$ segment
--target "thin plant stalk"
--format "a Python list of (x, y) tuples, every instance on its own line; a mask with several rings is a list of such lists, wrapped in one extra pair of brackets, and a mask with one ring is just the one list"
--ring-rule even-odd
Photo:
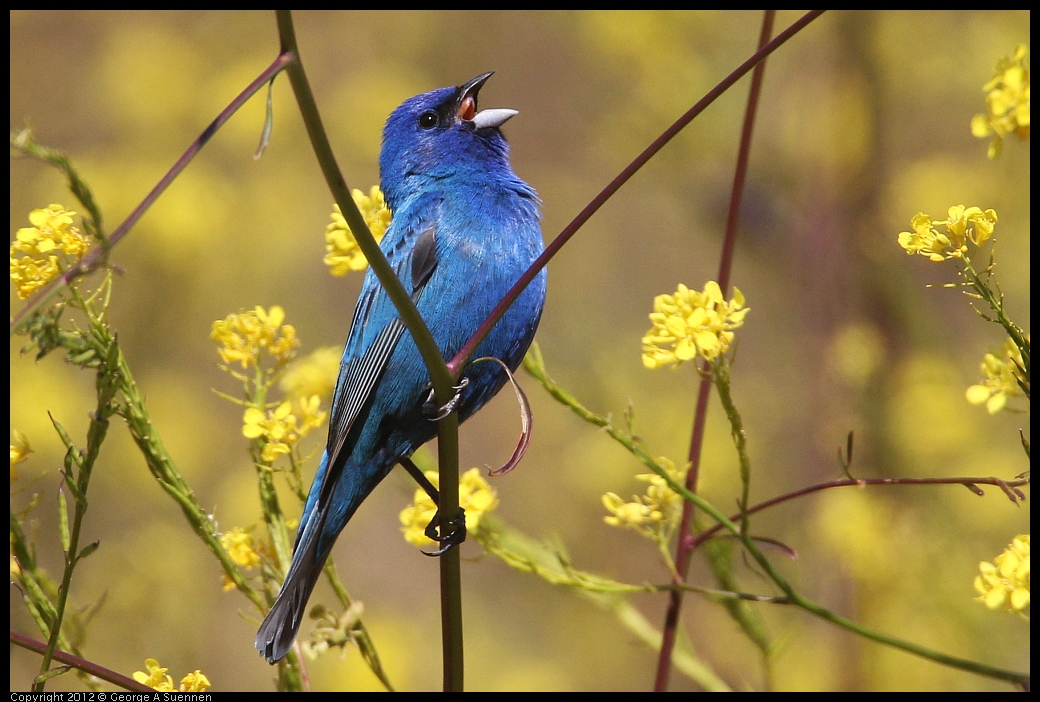
[[(47, 646), (42, 658), (40, 674), (32, 686), (32, 692), (42, 692), (60, 634), (74, 570), (80, 560), (96, 549), (96, 543), (87, 546), (81, 552), (79, 544), (82, 527), (88, 506), (87, 493), (92, 472), (109, 427), (109, 419), (116, 411), (114, 399), (118, 387), (116, 358), (119, 353), (109, 349), (97, 371), (97, 409), (91, 416), (87, 437), (87, 447), (85, 453), (77, 450), (61, 425), (51, 418), (67, 450), (63, 475), (65, 486), (59, 488), (60, 529), (64, 556), (64, 569), (55, 607), (55, 616), (49, 623), (50, 628)], [(89, 318), (91, 326), (99, 326), (99, 322), (74, 288), (72, 292)], [(66, 486), (73, 497), (73, 518), (70, 529), (67, 503), (64, 492)]]
[[(155, 693), (154, 689), (112, 670), (59, 649), (52, 649), (52, 656), (53, 660), (84, 672), (99, 679), (131, 691), (140, 692)], [(46, 652), (47, 645), (37, 640), (10, 630), (10, 643), (31, 651), (42, 654)]]
[[(460, 367), (449, 370), (427, 326), (390, 266), (354, 202), (334, 156), (300, 57), (290, 10), (277, 10), (276, 15), (282, 52), (291, 54), (297, 59), (289, 65), (287, 72), (314, 151), (326, 181), (358, 244), (410, 333), (427, 367), (438, 404), (444, 406), (453, 398)], [(442, 632), (445, 691), (463, 691), (463, 662), (460, 561), (456, 548), (441, 556)], [(440, 495), (439, 513), (444, 524), (454, 523), (458, 515), (458, 419), (454, 412), (438, 424)]]
[(896, 637), (872, 630), (853, 621), (835, 614), (797, 593), (787, 581), (774, 567), (755, 543), (753, 537), (742, 532), (739, 525), (725, 516), (712, 505), (677, 482), (665, 471), (653, 465), (649, 465), (667, 484), (685, 499), (692, 502), (742, 542), (744, 547), (770, 580), (787, 596), (788, 602), (816, 616), (871, 640), (947, 666), (1024, 686), (1029, 686), (1030, 674), (998, 668), (981, 663), (944, 654)]
[[(891, 486), (906, 485), (963, 485), (979, 496), (984, 494), (978, 485), (992, 485), (998, 487), (1015, 503), (1024, 498), (1024, 494), (1016, 488), (1030, 484), (1029, 478), (1006, 481), (994, 476), (986, 477), (966, 477), (926, 478), (864, 478), (840, 479), (819, 483), (772, 498), (748, 508), (746, 512), (733, 515), (729, 518), (734, 521), (741, 518), (742, 514), (750, 515), (781, 503), (820, 491), (844, 487)], [(695, 549), (725, 528), (720, 523), (702, 532), (692, 539), (692, 548)]]
[[(730, 274), (734, 254), (740, 207), (746, 176), (754, 124), (766, 64), (764, 58), (754, 68), (743, 125), (728, 213), (718, 278), (718, 283), (724, 297), (728, 294)], [(712, 382), (709, 365), (705, 363), (701, 370), (701, 380), (694, 411), (694, 422), (688, 456), (690, 464), (686, 480), (686, 488), (695, 494), (697, 487), (710, 390)], [(667, 691), (673, 649), (683, 600), (683, 590), (677, 588), (671, 592), (664, 627), (664, 635), (655, 678), (654, 691)], [(678, 576), (676, 583), (684, 582), (688, 574), (692, 551), (693, 504), (686, 500), (683, 507), (675, 559)], [(759, 40), (759, 53), (777, 41), (770, 42), (776, 10), (767, 10), (764, 14)]]

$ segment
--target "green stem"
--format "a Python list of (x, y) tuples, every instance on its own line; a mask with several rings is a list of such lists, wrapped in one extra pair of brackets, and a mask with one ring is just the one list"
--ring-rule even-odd
[(251, 452), (257, 474), (259, 493), (263, 518), (276, 553), (279, 569), (282, 574), (287, 573), (292, 557), (292, 544), (288, 534), (288, 529), (284, 515), (281, 509), (273, 479), (274, 474), (270, 466), (263, 462), (260, 455), (260, 449), (253, 445)]
[(787, 596), (793, 604), (825, 620), (875, 641), (933, 661), (948, 666), (1021, 685), (1029, 683), (1029, 674), (997, 668), (980, 663), (943, 654), (913, 643), (872, 630), (831, 612), (795, 592), (791, 585), (776, 570), (747, 534), (742, 533), (738, 525), (731, 521), (707, 502), (672, 479), (664, 469), (657, 473), (681, 496), (691, 501), (736, 536), (769, 577)]
[(963, 259), (965, 267), (964, 271), (977, 295), (985, 301), (996, 316), (996, 322), (1003, 327), (1018, 349), (1022, 357), (1025, 376), (1025, 382), (1020, 384), (1027, 398), (1029, 398), (1030, 380), (1030, 342), (1023, 329), (1009, 319), (1005, 311), (1001, 295), (996, 294), (980, 276), (969, 259), (965, 255)]
[[(268, 533), (274, 547), (278, 563), (278, 569), (282, 575), (287, 572), (292, 558), (292, 547), (285, 518), (280, 506), (274, 482), (274, 474), (270, 464), (263, 459), (262, 454), (267, 439), (262, 437), (251, 441), (250, 452), (256, 472), (262, 513)], [(271, 382), (257, 360), (253, 382), (255, 390), (252, 397), (247, 397), (247, 401), (251, 401), (253, 407), (262, 413), (266, 413), (267, 392)]]
[[(395, 691), (385, 670), (382, 665), (376, 648), (362, 620), (359, 618), (353, 627), (352, 634), (364, 659), (371, 670), (389, 692)], [(332, 557), (326, 561), (325, 572), (327, 578), (342, 606), (345, 612), (352, 606), (352, 600), (339, 578)]]
[(731, 426), (731, 433), (739, 459), (742, 490), (739, 506), (741, 515), (741, 532), (749, 534), (749, 521), (750, 513), (748, 512), (751, 468), (746, 445), (746, 436), (742, 423), (741, 417), (732, 400), (730, 389), (730, 380), (729, 363), (727, 358), (720, 356), (712, 365), (713, 379), (722, 404)]
[[(464, 658), (461, 593), (460, 548), (455, 546), (440, 556), (440, 564), (443, 676), (443, 691), (448, 692), (462, 692), (464, 681)], [(441, 524), (451, 524), (459, 512), (459, 464), (458, 441), (458, 415), (454, 411), (441, 421), (438, 449), (439, 493), (440, 499), (438, 509), (441, 516)], [(447, 533), (447, 529), (441, 528), (441, 535)]]
[[(483, 516), (474, 537), (487, 553), (500, 559), (508, 566), (522, 572), (532, 573), (551, 584), (563, 586), (597, 605), (614, 613), (621, 625), (653, 649), (659, 651), (664, 637), (623, 595), (639, 593), (655, 593), (660, 591), (655, 586), (626, 584), (573, 568), (564, 553), (505, 524), (493, 514)], [(689, 648), (685, 650), (673, 650), (672, 662), (682, 672), (708, 691), (730, 691), (723, 680)], [(722, 601), (733, 601), (730, 595)]]
[(52, 165), (64, 173), (67, 180), (67, 187), (88, 212), (89, 217), (83, 219), (84, 225), (90, 235), (100, 241), (104, 247), (109, 245), (104, 231), (102, 215), (89, 187), (79, 174), (66, 154), (60, 151), (39, 144), (34, 140), (30, 128), (17, 133), (10, 133), (10, 143), (12, 148)]
[[(608, 435), (623, 446), (639, 460), (656, 473), (665, 470), (649, 453), (641, 442), (632, 435), (617, 429), (608, 418), (588, 410), (575, 398), (558, 385), (547, 373), (538, 344), (534, 343), (523, 361), (524, 367), (543, 387), (553, 397), (587, 422), (604, 429)], [(723, 602), (729, 613), (767, 658), (773, 649), (764, 623), (755, 611), (742, 602), (732, 600)], [(719, 542), (707, 544), (709, 564), (718, 583), (724, 589), (731, 590), (736, 589), (736, 583), (731, 570), (730, 545)]]
[[(68, 451), (64, 475), (66, 483), (74, 498), (74, 511), (72, 523), (64, 549), (64, 568), (47, 645), (41, 662), (40, 677), (48, 672), (59, 639), (73, 573), (80, 559), (79, 542), (84, 518), (88, 507), (87, 492), (92, 471), (109, 426), (109, 418), (115, 411), (114, 397), (116, 388), (115, 379), (116, 374), (115, 354), (109, 353), (97, 372), (97, 388), (98, 396), (97, 409), (91, 417), (87, 438), (87, 451), (81, 456), (56, 423)], [(43, 692), (46, 679), (37, 678), (32, 687), (32, 692)], [(65, 505), (62, 499), (62, 518), (65, 519)]]
[(708, 502), (685, 488), (654, 460), (640, 444), (613, 427), (607, 419), (587, 410), (571, 396), (557, 386), (546, 374), (536, 349), (524, 362), (525, 367), (551, 394), (589, 422), (604, 428), (607, 433), (621, 443), (667, 483), (671, 489), (708, 515), (739, 539), (752, 557), (769, 577), (793, 604), (818, 617), (875, 641), (947, 666), (1022, 685), (1028, 685), (1030, 675), (985, 665), (977, 662), (949, 656), (873, 630), (834, 614), (797, 593), (787, 581), (772, 565), (747, 533)]
[(142, 395), (133, 378), (125, 358), (112, 338), (112, 342), (118, 353), (120, 390), (125, 402), (120, 412), (126, 421), (132, 437), (145, 459), (147, 466), (160, 486), (179, 504), (190, 525), (206, 546), (217, 558), (225, 573), (241, 592), (261, 611), (266, 611), (266, 606), (263, 597), (248, 584), (238, 566), (223, 547), (213, 523), (180, 473), (165, 447), (157, 430), (153, 425)]
[[(369, 230), (352, 197), (338, 166), (326, 133), (300, 57), (290, 10), (277, 10), (276, 15), (282, 52), (290, 52), (297, 58), (286, 69), (316, 157), (331, 192), (361, 249), (412, 337), (427, 367), (438, 404), (444, 406), (453, 398), (457, 379), (448, 368), (428, 328)], [(445, 684), (452, 680), (452, 690), (461, 690), (463, 667), (460, 560), (456, 549), (452, 549), (441, 558), (442, 606), (449, 609), (442, 612)], [(453, 414), (438, 424), (441, 491), (440, 515), (444, 523), (453, 522), (457, 516), (458, 455), (457, 416)]]
[(317, 160), (336, 203), (339, 207), (358, 245), (413, 338), (430, 373), (439, 403), (445, 404), (455, 395), (452, 386), (456, 380), (449, 372), (438, 347), (420, 314), (374, 238), (350, 193), (348, 185), (342, 175), (327, 136), (299, 54), (290, 11), (282, 10), (276, 12), (282, 50), (293, 53), (297, 58), (286, 69)]

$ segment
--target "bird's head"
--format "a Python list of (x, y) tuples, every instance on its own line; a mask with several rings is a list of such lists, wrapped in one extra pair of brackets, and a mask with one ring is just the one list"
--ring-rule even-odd
[(433, 181), (456, 177), (470, 180), (499, 175), (512, 175), (508, 160), (508, 144), (498, 128), (518, 112), (510, 109), (495, 109), (477, 110), (478, 93), (493, 71), (478, 76), (460, 86), (438, 89), (409, 98), (391, 113), (384, 128), (380, 165), (382, 187), (391, 209), (397, 209), (406, 194), (417, 192)]

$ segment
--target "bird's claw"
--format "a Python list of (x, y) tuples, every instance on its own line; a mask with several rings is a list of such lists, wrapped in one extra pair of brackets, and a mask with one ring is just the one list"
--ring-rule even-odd
[(444, 534), (442, 527), (439, 534), (437, 529), (442, 526), (439, 510), (424, 531), (425, 536), (441, 544), (440, 548), (433, 552), (422, 551), (426, 556), (438, 557), (465, 541), (467, 535), (464, 509), (459, 507), (458, 514), (449, 524), (451, 530)]
[(456, 394), (443, 406), (438, 408), (435, 402), (435, 391), (431, 388), (427, 399), (422, 406), (423, 412), (430, 421), (441, 421), (451, 413), (457, 406), (461, 398), (461, 392), (469, 383), (469, 379), (464, 377), (457, 386), (453, 386)]

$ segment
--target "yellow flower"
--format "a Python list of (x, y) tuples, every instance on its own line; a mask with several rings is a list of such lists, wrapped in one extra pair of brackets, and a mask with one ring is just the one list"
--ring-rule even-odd
[(615, 493), (609, 492), (602, 496), (603, 505), (611, 514), (603, 518), (606, 523), (613, 526), (634, 528), (638, 531), (644, 531), (644, 527), (649, 523), (658, 522), (662, 519), (663, 515), (648, 505), (644, 504), (638, 496), (633, 496), (635, 501), (631, 502), (626, 502)]
[(284, 309), (276, 305), (268, 311), (257, 305), (253, 311), (229, 315), (226, 319), (214, 321), (210, 337), (223, 345), (218, 351), (225, 363), (241, 362), (243, 370), (251, 365), (257, 366), (261, 351), (265, 350), (274, 359), (276, 368), (284, 365), (295, 357), (296, 349), (300, 344), (293, 325), (282, 324), (285, 317)]
[(18, 479), (18, 474), (15, 468), (16, 465), (27, 460), (29, 454), (33, 452), (26, 436), (17, 430), (12, 430), (13, 437), (10, 446), (11, 460), (10, 473), (12, 482)]
[(962, 205), (956, 205), (948, 209), (948, 219), (942, 223), (946, 226), (952, 240), (962, 244), (966, 239), (970, 241), (977, 247), (982, 246), (992, 235), (998, 219), (995, 211), (991, 209), (984, 211), (977, 207), (966, 208)]
[[(360, 249), (338, 205), (335, 205), (331, 223), (327, 226), (325, 236), (327, 253), (323, 260), (331, 269), (332, 276), (342, 276), (351, 271), (361, 271), (367, 267), (368, 261)], [(368, 197), (359, 189), (352, 190), (352, 196), (376, 241), (380, 242), (391, 221), (391, 213), (387, 206), (382, 192), (378, 186), (373, 186)]]
[(236, 527), (220, 537), (221, 544), (235, 563), (246, 568), (252, 568), (260, 565), (260, 556), (253, 547), (253, 536), (240, 528)]
[(89, 247), (89, 240), (73, 225), (75, 212), (66, 210), (59, 204), (52, 204), (46, 208), (32, 211), (28, 217), (33, 227), (23, 228), (17, 232), (10, 254), (10, 274), (20, 299), (25, 299), (80, 260)]
[(308, 398), (300, 398), (299, 403), (302, 421), (298, 426), (296, 415), (292, 414), (292, 402), (286, 399), (272, 411), (265, 412), (255, 407), (250, 407), (245, 410), (243, 417), (243, 435), (250, 439), (264, 438), (266, 442), (262, 451), (262, 460), (270, 464), (280, 455), (291, 453), (291, 448), (302, 436), (306, 436), (311, 430), (320, 426), (326, 419), (327, 413), (319, 409), (320, 399), (316, 394)]
[(338, 378), (340, 366), (341, 349), (336, 347), (320, 347), (309, 355), (296, 361), (288, 367), (280, 383), (281, 390), (292, 397), (309, 397), (316, 395), (326, 402), (330, 401)]
[(1004, 350), (1007, 360), (1003, 360), (990, 353), (986, 354), (980, 366), (985, 377), (982, 383), (967, 388), (966, 397), (971, 404), (985, 404), (988, 412), (993, 415), (1003, 409), (1009, 397), (1024, 395), (1018, 379), (1024, 379), (1022, 370), (1024, 366), (1020, 351), (1012, 339), (1005, 341)]
[(26, 299), (61, 273), (56, 256), (50, 256), (45, 260), (37, 260), (29, 256), (15, 258), (12, 254), (10, 268), (10, 274), (13, 284), (17, 287), (19, 299)]
[[(967, 243), (969, 241), (977, 247), (982, 246), (992, 235), (998, 220), (997, 214), (993, 209), (982, 210), (977, 207), (966, 208), (962, 205), (956, 205), (948, 209), (948, 219), (941, 221), (933, 221), (927, 214), (919, 213), (911, 219), (912, 232), (903, 232), (898, 235), (898, 243), (910, 254), (919, 253), (936, 262), (954, 258), (965, 258), (968, 251)], [(941, 232), (937, 227), (945, 228), (945, 233)]]
[(1030, 87), (1029, 70), (1025, 63), (1028, 50), (1025, 45), (1017, 45), (1014, 56), (1001, 58), (997, 64), (994, 78), (983, 87), (986, 97), (988, 114), (978, 114), (972, 119), (971, 130), (974, 136), (984, 139), (993, 133), (994, 137), (988, 148), (989, 158), (997, 158), (1001, 153), (1004, 136), (1013, 133), (1021, 139), (1028, 139), (1030, 131)]
[(136, 681), (142, 684), (147, 685), (158, 691), (169, 692), (176, 691), (174, 687), (172, 678), (166, 674), (168, 668), (160, 667), (157, 660), (149, 658), (145, 663), (148, 672), (147, 674), (141, 671), (135, 671), (132, 676)]
[(185, 676), (181, 681), (179, 689), (180, 692), (203, 692), (212, 686), (208, 678), (197, 669), (196, 671)]
[(267, 463), (272, 463), (279, 455), (288, 454), (291, 450), (291, 444), (297, 440), (295, 416), (291, 414), (292, 404), (288, 401), (284, 401), (273, 411), (264, 412), (254, 406), (246, 409), (243, 418), (243, 434), (246, 438), (253, 439), (264, 438), (266, 442), (262, 451), (262, 460)]
[(745, 299), (740, 290), (734, 287), (734, 297), (728, 302), (724, 301), (719, 284), (709, 280), (702, 292), (692, 291), (681, 283), (674, 295), (657, 295), (654, 300), (654, 312), (648, 315), (654, 326), (642, 337), (644, 366), (654, 369), (670, 364), (674, 367), (699, 355), (710, 361), (728, 350), (734, 336), (733, 331), (741, 326), (749, 308), (745, 308)]
[(320, 410), (320, 397), (317, 395), (313, 395), (308, 398), (302, 396), (299, 400), (301, 420), (298, 430), (299, 436), (306, 436), (312, 429), (320, 427), (325, 420), (327, 415), (325, 411)]
[(1029, 534), (1016, 536), (1008, 548), (995, 558), (993, 563), (980, 562), (980, 575), (976, 576), (974, 586), (979, 595), (977, 599), (981, 601), (990, 609), (1007, 609), (1007, 611), (1022, 612), (1030, 603), (1030, 557)]
[[(493, 511), (499, 503), (496, 493), (481, 475), (479, 469), (472, 468), (460, 477), (459, 494), (459, 504), (465, 511), (466, 530), (471, 533), (476, 531), (483, 516)], [(420, 488), (415, 491), (413, 504), (405, 508), (400, 514), (400, 521), (405, 539), (416, 546), (427, 547), (435, 543), (425, 536), (424, 530), (433, 518), (437, 510), (437, 506), (424, 490)], [(437, 471), (426, 471), (425, 475), (435, 487), (439, 485), (439, 476)]]
[[(627, 503), (615, 493), (609, 492), (602, 496), (603, 505), (610, 514), (604, 517), (604, 521), (609, 525), (621, 528), (631, 528), (648, 537), (658, 539), (667, 538), (680, 516), (682, 503), (680, 496), (671, 489), (663, 478), (655, 473), (636, 475), (636, 479), (650, 483), (644, 496), (633, 496), (633, 501)], [(675, 481), (683, 483), (686, 471), (677, 469), (672, 461), (661, 456), (658, 461)]]
[(185, 676), (181, 681), (179, 688), (174, 688), (172, 678), (166, 674), (168, 669), (160, 666), (156, 659), (146, 659), (147, 674), (141, 671), (134, 672), (133, 677), (137, 682), (149, 686), (158, 691), (165, 692), (201, 692), (207, 690), (211, 685), (207, 677), (198, 670)]

